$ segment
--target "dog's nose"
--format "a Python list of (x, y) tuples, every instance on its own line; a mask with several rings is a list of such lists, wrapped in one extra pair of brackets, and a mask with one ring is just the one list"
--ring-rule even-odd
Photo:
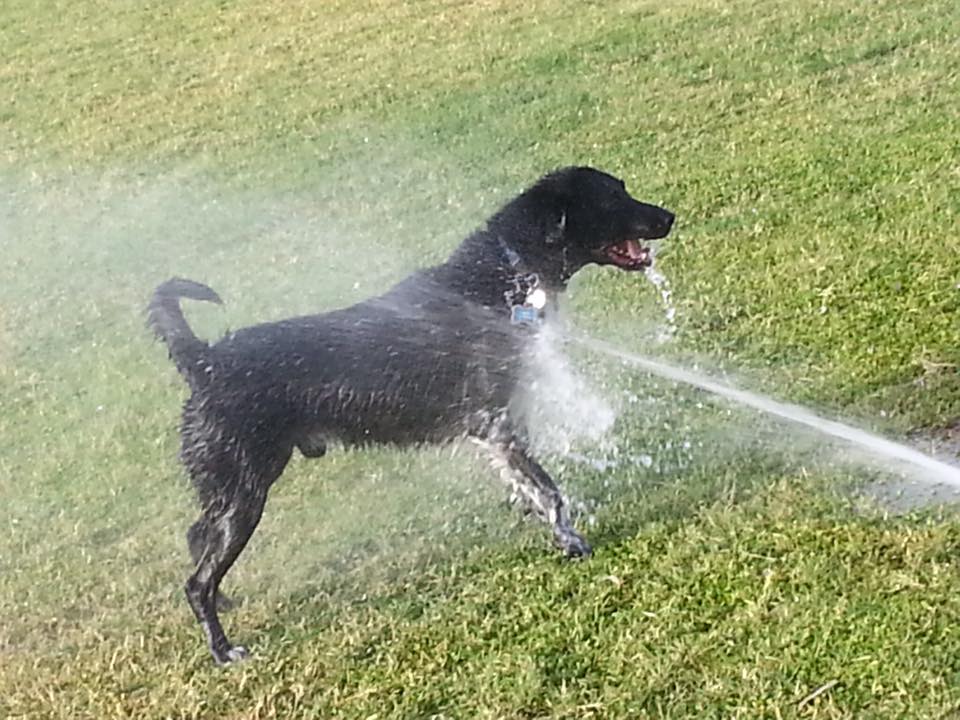
[(675, 219), (675, 215), (668, 210), (662, 208), (661, 213), (661, 224), (665, 232), (669, 232), (673, 224)]
[(646, 230), (648, 238), (655, 239), (662, 238), (668, 235), (674, 222), (675, 218), (674, 214), (668, 210), (657, 206), (647, 206), (650, 208), (645, 219)]
[(654, 239), (666, 236), (670, 231), (675, 219), (674, 215), (671, 211), (656, 205), (641, 203), (637, 203), (638, 215), (636, 219), (638, 229), (643, 237)]

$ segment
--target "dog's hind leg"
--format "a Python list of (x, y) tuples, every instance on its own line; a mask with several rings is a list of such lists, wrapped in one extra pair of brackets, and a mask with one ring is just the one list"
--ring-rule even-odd
[(556, 543), (568, 557), (588, 557), (592, 551), (589, 544), (573, 527), (568, 514), (564, 497), (548, 473), (531, 456), (524, 444), (514, 436), (494, 439), (473, 439), (487, 450), (495, 467), (499, 470), (502, 478), (529, 509), (551, 525)]
[[(190, 553), (195, 569), (199, 564), (204, 551), (207, 546), (207, 523), (205, 514), (201, 514), (200, 518), (190, 527), (187, 533), (187, 540)], [(215, 599), (215, 604), (218, 611), (225, 612), (232, 610), (235, 606), (235, 602), (228, 597), (223, 592), (218, 590)]]
[(188, 601), (198, 621), (204, 629), (211, 653), (218, 664), (223, 665), (247, 657), (247, 650), (241, 646), (234, 646), (228, 640), (218, 617), (216, 600), (220, 583), (249, 540), (262, 514), (266, 498), (266, 489), (257, 489), (252, 493), (238, 487), (231, 497), (224, 503), (215, 508), (207, 508), (204, 521), (206, 526), (205, 545), (201, 552), (195, 571), (187, 580), (185, 589)]
[(185, 589), (188, 601), (198, 621), (205, 631), (211, 653), (217, 663), (222, 665), (247, 657), (246, 648), (231, 644), (225, 634), (217, 613), (217, 597), (220, 583), (248, 542), (261, 518), (269, 488), (279, 476), (289, 457), (289, 450), (282, 462), (271, 463), (268, 470), (259, 472), (248, 466), (242, 468), (240, 477), (224, 486), (224, 490), (206, 503), (203, 516), (194, 527), (198, 528), (192, 539), (197, 541), (197, 560), (195, 572), (188, 578)]

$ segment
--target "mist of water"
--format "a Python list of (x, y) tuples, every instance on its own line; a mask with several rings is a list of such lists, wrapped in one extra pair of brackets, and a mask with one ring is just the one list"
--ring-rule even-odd
[(533, 373), (515, 401), (513, 410), (529, 433), (531, 442), (537, 451), (565, 455), (572, 453), (579, 442), (583, 441), (594, 447), (603, 445), (617, 418), (618, 411), (612, 399), (599, 391), (581, 374), (576, 371), (563, 351), (559, 325), (548, 324), (541, 330), (533, 350)]

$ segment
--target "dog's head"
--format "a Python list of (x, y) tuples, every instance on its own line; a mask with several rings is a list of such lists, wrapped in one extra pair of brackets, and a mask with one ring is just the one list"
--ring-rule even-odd
[(590, 167), (569, 167), (547, 174), (500, 213), (506, 226), (500, 236), (515, 238), (515, 249), (532, 270), (544, 276), (545, 281), (554, 286), (561, 285), (580, 269), (589, 264), (612, 265), (622, 270), (637, 271), (651, 266), (653, 258), (648, 241), (665, 237), (673, 225), (674, 215), (666, 209), (641, 202), (630, 196), (622, 180)]

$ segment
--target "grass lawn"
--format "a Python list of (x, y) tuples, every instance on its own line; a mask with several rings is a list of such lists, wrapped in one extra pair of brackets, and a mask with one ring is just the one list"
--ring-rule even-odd
[(232, 639), (251, 648), (254, 659), (224, 670), (214, 667), (181, 592), (189, 567), (183, 535), (196, 510), (175, 456), (182, 383), (142, 322), (151, 287), (175, 273), (203, 280), (225, 297), (225, 308), (189, 306), (190, 321), (207, 338), (248, 323), (343, 305), (383, 289), (413, 268), (437, 261), (502, 202), (548, 169), (575, 162), (599, 166), (623, 177), (635, 196), (676, 210), (679, 225), (659, 259), (677, 306), (677, 333), (659, 343), (665, 313), (656, 289), (639, 278), (593, 268), (572, 286), (568, 308), (576, 326), (622, 347), (732, 373), (746, 385), (897, 438), (955, 435), (960, 406), (960, 12), (955, 0), (504, 2), (307, 2), (5, 1), (0, 8), (0, 699), (2, 718), (960, 718), (960, 526), (946, 509), (891, 517), (855, 491), (885, 476), (881, 467), (851, 463), (848, 450), (600, 357), (573, 351), (571, 359), (617, 419), (600, 440), (573, 436), (573, 447), (544, 456), (573, 499), (596, 556), (570, 564), (552, 554), (543, 528), (520, 521), (483, 463), (464, 449), (337, 451), (320, 462), (295, 461), (273, 492), (261, 527), (224, 586), (244, 602), (223, 620)]

